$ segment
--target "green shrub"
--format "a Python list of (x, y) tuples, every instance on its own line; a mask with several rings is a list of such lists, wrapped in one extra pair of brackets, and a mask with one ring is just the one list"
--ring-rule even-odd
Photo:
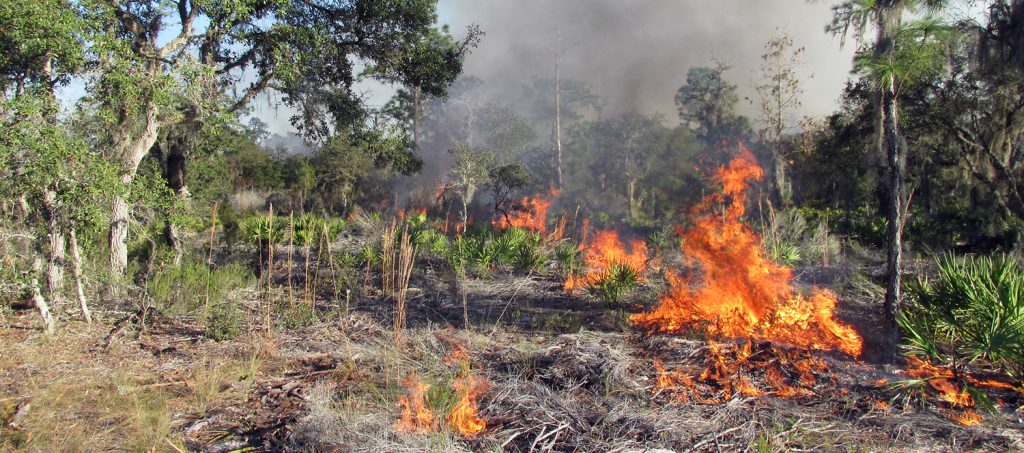
[(491, 241), (494, 258), (497, 264), (507, 265), (511, 264), (515, 261), (518, 250), (528, 239), (528, 231), (518, 228), (509, 228), (500, 235)]
[(498, 258), (501, 251), (498, 245), (493, 241), (489, 241), (484, 237), (472, 237), (467, 243), (469, 247), (470, 255), (470, 266), (475, 273), (482, 274), (487, 274), (497, 263)]
[(899, 313), (898, 322), (904, 333), (906, 354), (924, 356), (958, 370), (970, 367), (990, 367), (1019, 376), (1024, 369), (1024, 270), (1017, 259), (1007, 255), (991, 257), (958, 257), (947, 255), (937, 259), (939, 272), (934, 280), (920, 279), (907, 283), (909, 301)]
[(525, 272), (540, 271), (548, 260), (548, 256), (541, 242), (532, 237), (522, 243), (516, 248), (512, 264), (518, 271)]
[(765, 250), (770, 258), (777, 263), (787, 266), (791, 266), (799, 262), (801, 257), (799, 248), (795, 245), (785, 242), (770, 242), (765, 244)]
[(235, 300), (224, 299), (217, 302), (212, 301), (208, 311), (205, 315), (202, 320), (206, 329), (204, 335), (214, 340), (219, 341), (229, 340), (233, 338), (238, 334), (243, 316), (242, 311)]
[(443, 256), (449, 241), (446, 236), (434, 229), (426, 228), (411, 236), (413, 242), (419, 249), (427, 251), (436, 256)]
[(587, 285), (588, 292), (604, 301), (608, 304), (618, 304), (623, 296), (637, 286), (639, 282), (639, 274), (638, 270), (626, 264), (618, 263), (613, 263), (606, 273), (600, 277), (597, 281), (591, 282)]
[(569, 276), (578, 275), (583, 266), (582, 251), (577, 244), (570, 241), (559, 244), (555, 249), (555, 258), (564, 276)]
[(270, 243), (276, 244), (281, 242), (287, 234), (287, 224), (283, 223), (279, 217), (275, 217), (272, 223), (266, 215), (253, 215), (245, 218), (239, 221), (238, 224), (242, 239), (249, 243), (263, 247)]
[(192, 262), (156, 274), (147, 284), (147, 292), (157, 308), (171, 315), (195, 315), (207, 328), (207, 336), (218, 340), (231, 338), (237, 333), (242, 314), (237, 300), (232, 299), (231, 292), (237, 289), (247, 287), (254, 283), (254, 278), (250, 271), (239, 265), (232, 264), (210, 270), (206, 264)]
[[(827, 217), (811, 215), (804, 210), (789, 209), (781, 211), (769, 210), (767, 222), (762, 229), (762, 245), (769, 257), (780, 264), (791, 266), (799, 263), (828, 265), (836, 262), (840, 252), (840, 241), (829, 229)], [(805, 215), (810, 215), (810, 221)]]
[(280, 319), (279, 317), (280, 326), (287, 330), (294, 330), (303, 328), (314, 324), (321, 320), (321, 314), (316, 307), (305, 303), (298, 303), (284, 307), (280, 312)]
[(319, 242), (320, 235), (323, 233), (322, 228), (326, 223), (321, 217), (310, 214), (303, 214), (293, 219), (294, 239), (294, 243), (299, 246), (308, 247)]

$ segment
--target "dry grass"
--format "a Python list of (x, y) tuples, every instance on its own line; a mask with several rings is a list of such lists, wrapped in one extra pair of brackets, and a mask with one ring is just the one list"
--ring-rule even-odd
[[(177, 442), (172, 433), (168, 404), (169, 396), (164, 389), (146, 386), (148, 364), (143, 360), (133, 360), (116, 363), (90, 351), (94, 346), (93, 338), (102, 337), (101, 331), (83, 324), (67, 325), (52, 338), (31, 333), (5, 338), (0, 344), (0, 371), (6, 384), (1, 401), (12, 401), (29, 407), (18, 431), (9, 433), (0, 439), (0, 451), (148, 451), (154, 448), (158, 451), (172, 450), (168, 442)], [(89, 356), (94, 360), (81, 360)]]

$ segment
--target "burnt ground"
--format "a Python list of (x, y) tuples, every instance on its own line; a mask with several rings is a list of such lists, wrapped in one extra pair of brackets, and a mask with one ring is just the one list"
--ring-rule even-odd
[[(552, 451), (1024, 451), (1023, 396), (1012, 391), (992, 392), (998, 411), (984, 414), (984, 423), (968, 427), (952, 422), (948, 406), (914, 387), (899, 384), (901, 366), (826, 352), (808, 355), (824, 365), (814, 370), (814, 382), (795, 397), (779, 397), (755, 368), (742, 372), (762, 393), (752, 397), (697, 378), (709, 362), (709, 343), (697, 334), (683, 336), (647, 335), (628, 324), (628, 314), (656, 301), (662, 287), (653, 277), (620, 306), (610, 307), (586, 295), (566, 295), (555, 272), (549, 270), (523, 275), (501, 270), (456, 283), (440, 264), (427, 258), (419, 262), (411, 284), (408, 328), (398, 342), (391, 328), (391, 303), (367, 288), (340, 313), (338, 300), (318, 300), (320, 310), (335, 310), (330, 318), (291, 330), (258, 331), (262, 293), (248, 289), (249, 329), (232, 341), (212, 342), (194, 321), (150, 314), (145, 324), (114, 323), (123, 317), (116, 313), (100, 313), (107, 321), (91, 326), (68, 320), (54, 338), (41, 335), (32, 311), (8, 313), (0, 330), (0, 410), (6, 407), (0, 449), (38, 451)], [(433, 387), (427, 398), (439, 413), (452, 406), (451, 382), (461, 369), (444, 360), (456, 343), (466, 348), (473, 373), (491, 382), (478, 404), (488, 428), (473, 438), (463, 437), (440, 425), (435, 433), (406, 433), (395, 430), (403, 379), (413, 371)], [(840, 294), (839, 316), (869, 339), (880, 325), (871, 265), (798, 269), (795, 274), (802, 285), (820, 284)], [(673, 390), (657, 389), (656, 363), (689, 373), (697, 383), (686, 400)], [(751, 360), (778, 364), (788, 352), (784, 345), (756, 344)], [(471, 326), (463, 330), (463, 293)]]

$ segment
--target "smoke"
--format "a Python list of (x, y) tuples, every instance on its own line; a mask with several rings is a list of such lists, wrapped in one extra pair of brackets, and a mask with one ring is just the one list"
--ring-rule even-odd
[[(585, 80), (604, 101), (607, 116), (630, 111), (663, 114), (671, 124), (677, 119), (673, 95), (684, 82), (688, 68), (713, 65), (715, 59), (734, 66), (725, 76), (740, 87), (741, 97), (756, 98), (754, 90), (764, 43), (784, 29), (793, 36), (797, 47), (806, 47), (801, 70), (805, 92), (801, 114), (820, 115), (833, 112), (850, 68), (852, 48), (841, 49), (838, 40), (825, 34), (824, 27), (831, 17), (829, 2), (807, 2), (803, 0), (520, 0), (513, 1), (441, 0), (439, 6), (440, 20), (451, 25), (456, 33), (472, 22), (480, 25), (487, 35), (466, 62), (465, 73), (483, 79), (482, 89), (488, 96), (514, 105), (532, 76), (552, 77), (555, 28), (559, 30), (565, 54), (561, 60), (562, 78)], [(757, 106), (742, 101), (741, 111), (756, 120)]]

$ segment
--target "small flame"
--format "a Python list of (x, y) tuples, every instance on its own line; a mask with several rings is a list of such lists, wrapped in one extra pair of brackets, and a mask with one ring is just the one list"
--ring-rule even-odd
[(557, 197), (560, 192), (556, 189), (552, 189), (548, 195), (538, 194), (532, 198), (528, 197), (524, 197), (521, 202), (524, 210), (518, 210), (511, 212), (499, 219), (494, 220), (492, 223), (497, 229), (504, 229), (514, 227), (544, 234), (547, 230), (547, 213), (553, 202), (553, 199)]
[(448, 425), (464, 436), (473, 438), (486, 428), (486, 422), (479, 416), (477, 399), (489, 388), (489, 382), (467, 373), (457, 379), (453, 385), (455, 392), (459, 395), (459, 399), (447, 417)]
[(651, 312), (632, 315), (631, 320), (656, 332), (678, 333), (698, 325), (707, 325), (708, 334), (734, 338), (756, 338), (813, 350), (840, 350), (857, 357), (862, 349), (862, 339), (852, 328), (835, 320), (833, 316), (837, 301), (836, 296), (826, 290), (814, 289), (808, 297), (798, 293), (791, 284), (793, 270), (770, 260), (760, 245), (760, 239), (742, 220), (745, 210), (747, 183), (762, 178), (763, 172), (750, 152), (743, 148), (739, 156), (717, 171), (715, 179), (722, 187), (722, 192), (707, 197), (694, 208), (694, 226), (683, 232), (682, 250), (685, 256), (701, 265), (703, 272), (703, 285), (695, 289), (690, 278), (678, 275), (669, 275), (670, 289)]
[(946, 415), (949, 419), (963, 426), (975, 426), (981, 424), (984, 420), (982, 416), (973, 410), (967, 409), (961, 412), (951, 411)]
[(421, 382), (417, 374), (411, 373), (403, 382), (407, 390), (407, 394), (400, 397), (399, 402), (402, 408), (401, 418), (395, 425), (396, 430), (402, 432), (434, 432), (437, 428), (437, 422), (432, 412), (426, 403), (426, 394), (430, 386)]
[[(926, 380), (930, 387), (937, 393), (937, 397), (948, 405), (950, 409), (942, 410), (943, 414), (950, 420), (963, 426), (973, 426), (981, 424), (984, 420), (982, 416), (973, 410), (976, 403), (966, 387), (962, 387), (956, 382), (960, 380), (952, 370), (946, 367), (936, 365), (915, 356), (907, 356), (908, 366), (904, 373), (912, 377)], [(976, 386), (987, 386), (995, 388), (1013, 389), (1012, 385), (993, 380), (980, 380), (965, 374), (961, 380)]]
[(615, 265), (622, 265), (630, 267), (639, 277), (647, 269), (649, 260), (647, 244), (640, 240), (632, 240), (627, 247), (615, 230), (602, 230), (589, 237), (581, 247), (583, 251), (584, 273), (580, 276), (569, 275), (564, 283), (564, 288), (567, 292), (601, 282)]
[(882, 412), (889, 412), (891, 408), (890, 404), (886, 401), (880, 400), (875, 400), (874, 405), (875, 409)]
[(654, 364), (655, 369), (658, 373), (655, 382), (654, 392), (666, 391), (674, 393), (676, 400), (681, 403), (688, 403), (690, 390), (694, 388), (694, 381), (687, 375), (679, 370), (667, 371), (662, 361), (656, 360)]

